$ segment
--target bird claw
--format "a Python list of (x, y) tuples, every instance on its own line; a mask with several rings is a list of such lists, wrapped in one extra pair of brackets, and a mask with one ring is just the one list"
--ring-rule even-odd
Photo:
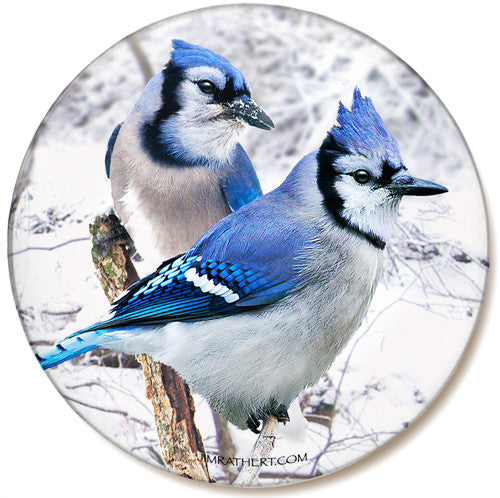
[(286, 423), (290, 421), (290, 418), (286, 408), (283, 404), (280, 404), (277, 408), (271, 415), (273, 415), (277, 420), (277, 421), (282, 423), (286, 426)]
[(251, 414), (247, 420), (246, 422), (247, 426), (250, 430), (256, 434), (260, 434), (261, 431), (258, 429), (260, 424), (260, 421), (255, 414)]
[(124, 245), (127, 249), (129, 255), (132, 256), (136, 251), (133, 241), (127, 231), (118, 218), (113, 212), (111, 214), (98, 218), (94, 224), (94, 230), (92, 231), (93, 239), (93, 250), (100, 254), (107, 254), (111, 247), (118, 245)]
[(268, 419), (272, 416), (276, 418), (278, 422), (285, 424), (290, 421), (290, 418), (285, 405), (281, 404), (279, 405), (273, 400), (268, 408), (258, 413), (251, 414), (248, 418), (246, 422), (247, 426), (250, 430), (256, 434), (260, 434), (262, 429), (258, 430), (262, 419), (262, 426), (263, 428)]

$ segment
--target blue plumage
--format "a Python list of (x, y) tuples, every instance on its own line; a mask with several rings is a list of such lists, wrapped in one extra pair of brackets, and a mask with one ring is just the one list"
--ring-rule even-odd
[(221, 184), (224, 195), (227, 202), (232, 211), (236, 210), (258, 198), (263, 194), (256, 172), (247, 154), (241, 145), (237, 144), (235, 148), (234, 155), (232, 161), (238, 167), (234, 168), (229, 168), (227, 173)]
[(227, 78), (232, 78), (235, 88), (241, 91), (250, 91), (247, 83), (242, 73), (232, 65), (228, 59), (208, 49), (176, 39), (172, 41), (173, 50), (171, 53), (171, 60), (177, 66), (184, 69), (201, 66), (214, 67), (221, 69), (225, 73)]
[(113, 339), (105, 334), (105, 330), (92, 331), (85, 329), (69, 336), (59, 343), (43, 353), (43, 357), (38, 354), (36, 356), (40, 363), (43, 369), (51, 368), (104, 345)]
[(113, 304), (112, 318), (82, 330), (68, 337), (38, 358), (44, 369), (50, 368), (115, 340), (117, 336), (106, 334), (115, 330), (128, 330), (133, 327), (160, 326), (170, 322), (179, 321), (188, 322), (199, 321), (237, 314), (281, 298), (295, 286), (292, 281), (273, 281), (270, 275), (265, 269), (253, 268), (230, 262), (205, 259), (201, 256), (183, 255), (161, 265), (158, 270), (130, 287), (125, 294)]
[[(247, 305), (256, 305), (269, 304), (283, 297), (293, 289), (300, 287), (301, 257), (319, 234), (319, 228), (301, 215), (306, 201), (296, 190), (297, 183), (303, 181), (304, 177), (316, 174), (310, 170), (312, 156), (307, 156), (298, 163), (280, 187), (247, 205), (222, 220), (203, 235), (188, 253), (188, 255), (201, 255), (205, 258), (236, 263), (246, 267), (264, 269), (269, 276), (269, 284), (255, 290), (243, 301)], [(289, 208), (284, 210), (282, 205), (284, 200)]]
[(340, 102), (337, 118), (339, 126), (334, 126), (330, 132), (337, 142), (347, 147), (352, 153), (363, 154), (366, 156), (372, 156), (376, 154), (382, 155), (395, 164), (400, 164), (402, 160), (398, 146), (393, 136), (388, 132), (382, 119), (376, 110), (371, 99), (367, 97), (362, 96), (360, 91), (357, 87), (354, 91), (352, 107), (350, 111)]
[(114, 304), (113, 318), (96, 326), (105, 328), (138, 325), (156, 325), (179, 320), (187, 321), (202, 320), (240, 312), (237, 306), (243, 305), (246, 296), (251, 295), (253, 291), (269, 285), (269, 278), (264, 271), (228, 262), (224, 262), (184, 255), (174, 261), (162, 266), (154, 273), (142, 281)]

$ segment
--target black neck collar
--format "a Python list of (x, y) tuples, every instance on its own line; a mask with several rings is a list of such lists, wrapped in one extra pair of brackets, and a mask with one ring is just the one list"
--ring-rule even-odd
[(177, 100), (176, 92), (179, 85), (183, 78), (182, 70), (171, 61), (163, 68), (163, 81), (161, 93), (162, 103), (162, 107), (157, 111), (153, 120), (143, 124), (140, 133), (143, 148), (154, 162), (165, 165), (174, 165), (180, 163), (161, 140), (161, 123), (177, 113), (181, 108)]

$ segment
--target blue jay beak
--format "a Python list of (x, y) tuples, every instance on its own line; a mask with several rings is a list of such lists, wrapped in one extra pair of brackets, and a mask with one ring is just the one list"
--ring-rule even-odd
[(436, 183), (422, 179), (413, 177), (409, 175), (405, 175), (398, 178), (395, 178), (392, 184), (387, 188), (397, 195), (406, 195), (423, 196), (434, 195), (448, 192), (447, 188)]
[(273, 130), (275, 127), (270, 117), (258, 106), (255, 103), (251, 98), (246, 95), (242, 95), (230, 103), (224, 104), (225, 110), (224, 114), (229, 117), (240, 119), (252, 126), (266, 130)]

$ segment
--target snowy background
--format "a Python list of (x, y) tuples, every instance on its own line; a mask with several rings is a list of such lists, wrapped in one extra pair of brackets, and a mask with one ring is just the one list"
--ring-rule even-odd
[[(182, 38), (222, 53), (245, 73), (255, 99), (272, 118), (278, 129), (272, 133), (250, 129), (242, 142), (256, 166), (265, 192), (277, 185), (301, 156), (315, 149), (334, 122), (339, 99), (349, 106), (354, 85), (370, 96), (401, 147), (407, 165), (414, 174), (445, 184), (451, 192), (438, 198), (405, 200), (402, 206), (402, 229), (387, 251), (386, 271), (364, 325), (319, 385), (300, 395), (301, 407), (309, 422), (305, 441), (282, 439), (276, 445), (275, 456), (308, 452), (308, 461), (295, 465), (275, 467), (260, 482), (268, 485), (279, 477), (290, 480), (317, 475), (338, 469), (370, 452), (407, 425), (426, 407), (452, 372), (466, 344), (476, 317), (487, 270), (486, 227), (480, 187), (471, 159), (455, 125), (433, 93), (415, 73), (392, 54), (357, 33), (320, 17), (279, 8), (239, 6), (194, 13), (157, 24), (114, 46), (79, 75), (62, 94), (45, 119), (26, 158), (16, 190), (11, 220), (10, 263), (14, 275), (17, 304), (30, 342), (35, 348), (52, 343), (96, 319), (108, 305), (95, 275), (90, 256), (88, 225), (97, 215), (110, 209), (111, 200), (103, 163), (108, 135), (125, 116), (145, 84), (145, 60), (155, 73), (168, 59), (171, 38)], [(140, 370), (94, 367), (85, 359), (50, 370), (50, 377), (75, 410), (110, 439), (146, 461), (158, 465), (156, 433)], [(209, 453), (218, 454), (210, 410), (203, 401), (197, 398), (197, 420)], [(237, 456), (246, 456), (255, 436), (232, 428)], [(220, 483), (225, 480), (223, 469), (212, 466), (211, 473)]]

